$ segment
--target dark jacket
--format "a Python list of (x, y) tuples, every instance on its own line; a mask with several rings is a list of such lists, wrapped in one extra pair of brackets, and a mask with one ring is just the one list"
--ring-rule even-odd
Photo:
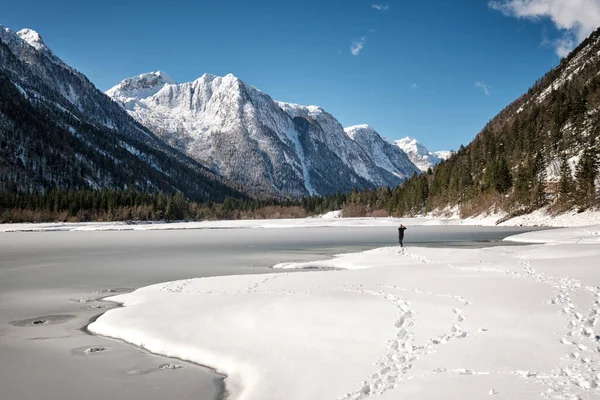
[(398, 230), (398, 234), (400, 239), (403, 239), (404, 237), (404, 231), (408, 228), (404, 227), (399, 227)]

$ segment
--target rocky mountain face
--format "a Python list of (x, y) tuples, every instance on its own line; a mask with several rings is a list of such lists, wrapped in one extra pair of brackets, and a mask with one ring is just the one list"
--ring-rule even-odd
[(358, 125), (345, 128), (346, 134), (366, 151), (377, 166), (384, 169), (389, 172), (402, 179), (406, 179), (416, 173), (421, 173), (418, 167), (400, 147), (383, 138), (371, 127), (367, 125)]
[[(158, 71), (126, 79), (106, 92), (133, 117), (168, 143), (227, 178), (267, 192), (296, 196), (349, 191), (354, 188), (371, 188), (383, 186), (396, 186), (416, 170), (406, 157), (381, 144), (381, 138), (373, 131), (366, 140), (379, 143), (376, 150), (365, 141), (352, 139), (336, 119), (320, 107), (277, 102), (269, 96), (232, 75), (222, 77), (206, 74), (192, 82), (177, 84), (163, 72)], [(388, 160), (376, 159), (381, 153), (389, 152)]]
[(408, 136), (399, 140), (393, 141), (395, 145), (407, 154), (412, 163), (418, 167), (420, 171), (424, 172), (443, 161), (447, 159), (452, 155), (452, 151), (445, 151), (431, 152), (421, 143), (416, 139)]
[(131, 117), (108, 97), (93, 86), (86, 77), (64, 63), (46, 45), (39, 34), (29, 29), (14, 32), (0, 25), (0, 190), (18, 191), (39, 190), (50, 188), (119, 188), (134, 187), (148, 191), (182, 192), (194, 200), (222, 200), (226, 196), (240, 196), (239, 192), (233, 189), (220, 177), (187, 156), (169, 147)]

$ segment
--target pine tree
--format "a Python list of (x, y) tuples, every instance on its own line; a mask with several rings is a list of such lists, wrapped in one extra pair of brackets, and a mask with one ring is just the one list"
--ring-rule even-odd
[(164, 218), (166, 221), (170, 221), (175, 220), (172, 197), (169, 197), (167, 200), (164, 214)]
[(505, 158), (501, 157), (497, 163), (492, 175), (493, 183), (495, 189), (500, 193), (505, 193), (511, 188), (513, 183), (512, 178), (511, 172), (507, 162)]
[(532, 204), (537, 208), (541, 207), (545, 202), (545, 186), (547, 175), (545, 165), (544, 157), (541, 151), (538, 151), (535, 157), (533, 166), (532, 193)]
[(586, 148), (583, 152), (577, 166), (576, 175), (578, 197), (579, 199), (578, 204), (585, 208), (595, 205), (596, 190), (595, 189), (595, 181), (598, 175), (599, 162), (598, 161), (598, 152), (594, 145), (586, 147)]
[(572, 204), (574, 185), (571, 168), (569, 166), (566, 154), (563, 152), (561, 155), (560, 174), (560, 178), (558, 190), (558, 200), (560, 204), (564, 207), (569, 208)]

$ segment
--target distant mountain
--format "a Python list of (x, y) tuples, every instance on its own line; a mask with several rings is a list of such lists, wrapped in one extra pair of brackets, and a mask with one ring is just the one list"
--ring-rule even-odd
[(159, 71), (128, 78), (106, 92), (133, 117), (168, 143), (231, 180), (268, 192), (296, 196), (311, 194), (328, 194), (340, 191), (347, 192), (354, 188), (374, 188), (382, 186), (396, 186), (415, 170), (399, 153), (394, 158), (395, 165), (384, 165), (378, 160), (374, 160), (370, 149), (347, 136), (342, 126), (333, 116), (317, 106), (306, 106), (274, 101), (271, 97), (230, 74), (223, 77), (206, 74), (192, 82), (177, 84), (164, 73)]
[(133, 187), (148, 191), (181, 192), (195, 200), (221, 200), (228, 196), (242, 196), (239, 192), (233, 189), (220, 177), (187, 156), (169, 147), (133, 119), (107, 96), (95, 88), (86, 77), (67, 65), (50, 50), (37, 32), (26, 28), (16, 33), (0, 25), (0, 191), (26, 191), (53, 188), (73, 189), (94, 188), (126, 188)]
[(450, 158), (455, 152), (453, 151), (434, 151), (433, 154), (437, 156), (439, 158), (444, 161)]
[(382, 138), (373, 128), (368, 125), (358, 125), (345, 128), (345, 132), (349, 137), (360, 145), (369, 155), (377, 166), (382, 168), (400, 178), (404, 179), (410, 177), (415, 173), (420, 173), (419, 169), (409, 158), (406, 153), (397, 146)]
[(452, 155), (452, 151), (447, 151), (431, 152), (421, 143), (416, 139), (408, 136), (393, 142), (408, 155), (409, 159), (423, 172), (436, 165), (442, 161), (448, 158)]

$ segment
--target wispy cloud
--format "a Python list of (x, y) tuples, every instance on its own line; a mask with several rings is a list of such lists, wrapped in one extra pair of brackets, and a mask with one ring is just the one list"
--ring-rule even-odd
[(506, 15), (518, 18), (527, 18), (535, 21), (544, 18), (549, 18), (562, 33), (562, 37), (554, 40), (544, 40), (544, 44), (551, 44), (559, 56), (564, 57), (600, 25), (600, 0), (495, 0), (488, 3), (489, 7)]
[(485, 95), (489, 96), (490, 94), (490, 89), (493, 87), (482, 82), (478, 81), (479, 82), (475, 82), (475, 87), (481, 88), (485, 94)]
[(358, 56), (364, 47), (366, 42), (366, 36), (362, 36), (359, 40), (352, 42), (350, 49), (351, 52), (353, 56)]
[(390, 6), (388, 3), (381, 3), (379, 4), (372, 4), (371, 7), (376, 10), (379, 11), (385, 11), (389, 10)]
[(412, 85), (411, 83), (411, 88), (416, 90), (417, 88), (418, 90), (418, 86), (417, 83), (413, 83)]

